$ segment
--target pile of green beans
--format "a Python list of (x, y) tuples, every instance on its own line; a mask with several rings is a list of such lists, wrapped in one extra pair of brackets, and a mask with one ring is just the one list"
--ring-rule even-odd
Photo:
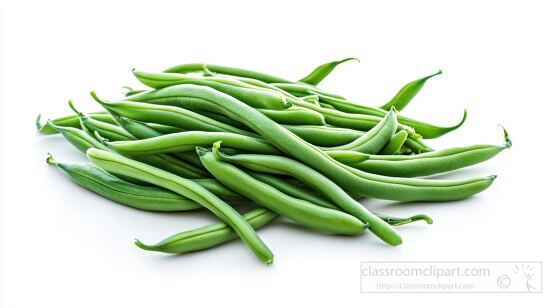
[(246, 69), (200, 63), (178, 65), (159, 72), (145, 72), (133, 69), (132, 73), (146, 88), (127, 88), (123, 98), (107, 101), (92, 91), (91, 96), (104, 110), (83, 114), (71, 100), (68, 105), (74, 114), (42, 122), (40, 114), (35, 123), (40, 134), (47, 135), (59, 134), (78, 150), (86, 154), (90, 163), (67, 163), (55, 161), (51, 154), (47, 154), (47, 163), (58, 168), (80, 186), (114, 202), (139, 210), (166, 212), (207, 210), (219, 219), (219, 223), (179, 233), (151, 245), (136, 239), (135, 245), (145, 250), (180, 254), (215, 247), (239, 237), (263, 263), (272, 264), (275, 255), (256, 232), (261, 228), (280, 217), (300, 226), (326, 234), (354, 236), (369, 232), (391, 246), (402, 245), (402, 237), (395, 227), (419, 221), (431, 224), (433, 220), (425, 214), (397, 217), (372, 212), (359, 201), (365, 197), (400, 201), (446, 201), (463, 199), (484, 191), (494, 182), (495, 175), (456, 180), (439, 180), (420, 177), (450, 172), (489, 160), (512, 145), (512, 141), (504, 128), (504, 145), (472, 145), (435, 150), (424, 141), (455, 131), (465, 123), (467, 111), (456, 125), (441, 126), (406, 117), (401, 113), (431, 78), (440, 75), (442, 71), (408, 82), (388, 101), (377, 107), (351, 101), (341, 95), (323, 90), (318, 85), (340, 65), (358, 59), (347, 58), (321, 64), (298, 81)]

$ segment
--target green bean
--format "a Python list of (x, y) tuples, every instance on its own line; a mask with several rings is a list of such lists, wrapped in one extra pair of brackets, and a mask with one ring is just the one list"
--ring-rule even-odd
[(150, 211), (186, 211), (203, 207), (199, 204), (175, 193), (157, 187), (137, 185), (123, 180), (109, 173), (102, 169), (90, 164), (69, 164), (56, 162), (50, 154), (48, 154), (47, 163), (60, 168), (74, 181), (80, 185), (110, 200), (138, 209)]
[(176, 133), (142, 140), (107, 142), (107, 146), (113, 149), (117, 152), (127, 155), (141, 155), (165, 153), (172, 153), (189, 151), (199, 146), (210, 146), (217, 141), (223, 141), (225, 145), (231, 148), (257, 153), (272, 154), (281, 154), (281, 152), (270, 144), (261, 139), (231, 133), (219, 132), (188, 131), (188, 132)]
[(62, 134), (64, 138), (68, 141), (76, 148), (82, 152), (86, 152), (90, 148), (95, 148), (104, 150), (108, 150), (108, 148), (82, 130), (77, 128), (71, 127), (59, 126), (55, 124), (50, 120), (48, 120), (47, 125), (58, 132)]
[(113, 172), (122, 173), (128, 176), (140, 179), (172, 191), (190, 199), (202, 205), (211, 211), (223, 221), (229, 225), (249, 247), (256, 255), (259, 259), (268, 264), (273, 263), (273, 255), (269, 249), (257, 235), (253, 229), (242, 216), (226, 203), (210, 192), (198, 184), (192, 181), (174, 175), (168, 172), (127, 158), (117, 154), (92, 148), (87, 151), (88, 158), (95, 164), (109, 172)]
[(328, 233), (337, 234), (357, 235), (363, 232), (366, 225), (356, 218), (350, 215), (336, 210), (320, 207), (309, 202), (291, 197), (264, 183), (255, 179), (231, 164), (218, 160), (214, 153), (204, 148), (197, 148), (201, 160), (211, 174), (223, 184), (236, 192), (269, 209), (290, 219), (299, 224)]
[(124, 101), (114, 102), (101, 101), (94, 92), (91, 92), (92, 97), (106, 109), (128, 118), (140, 121), (150, 122), (182, 128), (185, 130), (193, 130), (221, 132), (230, 132), (248, 136), (257, 136), (257, 135), (216, 121), (191, 111), (177, 107), (137, 102)]
[(316, 68), (309, 74), (305, 77), (299, 80), (301, 82), (316, 86), (334, 70), (337, 66), (341, 64), (349, 61), (354, 60), (359, 62), (359, 59), (355, 58), (346, 58), (341, 60), (325, 63), (321, 65)]
[[(136, 239), (134, 244), (144, 250), (178, 254), (182, 254), (214, 247), (235, 239), (239, 236), (232, 231), (230, 227), (223, 223), (219, 223), (188, 231), (181, 232), (171, 236), (153, 245), (147, 245)], [(268, 223), (276, 219), (279, 215), (264, 208), (259, 208), (250, 211), (243, 216), (255, 231)], [(398, 218), (381, 214), (377, 214), (383, 219), (394, 226), (404, 225), (416, 221), (423, 220), (430, 224), (432, 223), (432, 219), (424, 215), (417, 215), (406, 218)]]
[(398, 153), (405, 142), (407, 140), (408, 134), (406, 131), (402, 130), (393, 135), (388, 142), (379, 152), (380, 155), (390, 155)]
[[(278, 92), (266, 90), (260, 90), (249, 87), (246, 87), (247, 83), (242, 83), (244, 86), (237, 86), (234, 82), (241, 83), (240, 81), (233, 81), (233, 85), (226, 82), (220, 82), (214, 78), (207, 78), (195, 77), (183, 74), (167, 73), (150, 73), (134, 70), (133, 71), (134, 76), (145, 85), (155, 89), (159, 89), (169, 86), (181, 84), (191, 84), (207, 86), (220, 91), (226, 93), (255, 108), (276, 109), (285, 109), (291, 106), (286, 100), (285, 96)], [(132, 97), (128, 97), (127, 100), (133, 100)]]
[[(125, 99), (130, 101), (168, 105), (189, 110), (207, 117), (240, 129), (246, 130), (246, 127), (242, 127), (240, 123), (227, 117), (205, 109), (205, 103), (201, 100), (197, 98), (193, 98), (181, 99), (176, 101), (166, 98), (151, 98), (150, 92), (145, 92)], [(258, 108), (258, 110), (276, 122), (282, 124), (307, 125), (325, 125), (323, 115), (310, 109), (295, 106), (285, 109), (264, 109)], [(225, 91), (225, 89), (221, 89), (225, 93), (233, 96), (237, 98), (231, 91)], [(267, 95), (270, 92), (260, 91)], [(258, 98), (263, 94), (257, 94)]]
[[(123, 117), (113, 112), (111, 114), (118, 124), (128, 132), (134, 136), (138, 139), (147, 139), (161, 136), (164, 134), (153, 127), (155, 126), (138, 121)], [(174, 156), (186, 162), (191, 164), (200, 169), (205, 169), (193, 148), (193, 151), (176, 153), (173, 153)]]
[(388, 142), (394, 134), (398, 125), (396, 114), (392, 108), (383, 119), (374, 127), (359, 138), (350, 143), (336, 147), (326, 148), (326, 150), (351, 150), (368, 154), (374, 154), (379, 152)]
[[(296, 186), (280, 178), (266, 173), (256, 172), (250, 170), (246, 170), (246, 173), (263, 182), (292, 197), (308, 201), (319, 206), (334, 209), (340, 209), (338, 207), (321, 196), (308, 189)], [(418, 221), (424, 221), (429, 224), (433, 223), (432, 219), (428, 216), (424, 214), (420, 214), (409, 217), (401, 218), (386, 215), (379, 213), (372, 213), (389, 224), (393, 226), (405, 225), (406, 224)]]
[(417, 80), (411, 82), (407, 84), (402, 88), (400, 90), (391, 100), (379, 108), (386, 110), (388, 110), (393, 106), (399, 111), (403, 110), (408, 104), (418, 93), (423, 87), (426, 81), (435, 76), (442, 74), (441, 69), (439, 71), (431, 75), (426, 76)]
[[(169, 237), (153, 245), (147, 245), (136, 239), (135, 245), (145, 250), (180, 254), (214, 247), (237, 238), (237, 234), (225, 223), (220, 223), (208, 226), (189, 231), (182, 232)], [(277, 218), (277, 214), (263, 208), (259, 208), (248, 212), (242, 216), (253, 229), (258, 229)]]
[(327, 126), (297, 125), (282, 125), (287, 129), (309, 143), (319, 146), (330, 147), (340, 146), (352, 142), (362, 136), (365, 132), (350, 129)]
[(257, 109), (269, 118), (276, 122), (280, 124), (293, 125), (316, 125), (321, 126), (326, 125), (323, 115), (313, 110), (296, 106), (294, 106), (284, 110)]
[(372, 173), (390, 176), (408, 177), (425, 176), (446, 172), (466, 167), (483, 162), (495, 156), (505, 149), (510, 148), (512, 144), (507, 132), (505, 130), (505, 142), (503, 146), (489, 145), (477, 145), (453, 148), (409, 156), (397, 155), (371, 155), (365, 160), (357, 164), (351, 165), (355, 168)]
[(116, 125), (111, 124), (96, 120), (89, 116), (77, 110), (74, 104), (70, 99), (69, 104), (70, 108), (76, 113), (80, 120), (81, 126), (84, 131), (93, 136), (95, 131), (99, 131), (103, 137), (106, 137), (107, 139), (115, 141), (120, 140), (131, 140), (136, 138), (127, 132), (122, 128)]
[[(69, 127), (80, 128), (80, 118), (76, 115), (72, 115), (68, 116), (62, 117), (55, 119), (49, 121), (58, 126)], [(47, 123), (43, 125), (41, 123), (41, 115), (39, 114), (35, 122), (37, 129), (40, 134), (48, 135), (60, 133), (58, 131)], [(100, 121), (112, 124), (116, 124), (115, 122), (108, 113), (103, 111), (104, 112), (98, 112), (90, 113), (89, 116), (94, 119)]]
[[(399, 123), (411, 127), (425, 138), (431, 139), (436, 138), (455, 130), (461, 127), (467, 119), (467, 112), (465, 109), (462, 118), (457, 124), (450, 126), (439, 126), (416, 120), (397, 114)], [(316, 94), (320, 99), (320, 105), (325, 108), (330, 106), (339, 111), (348, 113), (357, 114), (372, 115), (370, 116), (384, 117), (387, 112), (386, 110), (380, 108), (367, 106), (350, 102), (350, 101), (330, 97), (320, 94)]]
[[(183, 177), (192, 179), (209, 177), (208, 173), (188, 163), (170, 155), (164, 154), (159, 154), (155, 155), (141, 155), (138, 157), (132, 156), (131, 158), (154, 166), (170, 172)], [(113, 132), (115, 127), (116, 128), (123, 131), (127, 134), (126, 132), (119, 127), (106, 123), (100, 126), (97, 126), (93, 123), (87, 122), (97, 140), (106, 145), (108, 139), (102, 136)], [(118, 142), (129, 142), (133, 141), (137, 142), (133, 136), (129, 134), (128, 137), (120, 134), (116, 134)]]
[(228, 75), (238, 76), (243, 77), (256, 79), (267, 83), (280, 82), (292, 82), (281, 78), (254, 71), (237, 68), (218, 65), (207, 64), (199, 63), (191, 63), (189, 64), (184, 64), (172, 67), (165, 70), (164, 72), (169, 73), (178, 73), (182, 74), (203, 71), (205, 67), (212, 72)]
[(390, 245), (400, 245), (402, 241), (398, 233), (385, 222), (370, 212), (352, 198), (342, 189), (336, 184), (320, 173), (306, 165), (289, 158), (271, 155), (244, 154), (231, 156), (219, 152), (219, 142), (213, 146), (214, 155), (218, 159), (232, 163), (257, 171), (291, 176), (296, 178), (323, 194), (323, 196), (333, 202), (346, 212), (356, 217), (368, 225), (368, 228), (377, 236)]
[(280, 125), (274, 122), (255, 109), (237, 100), (230, 96), (210, 88), (192, 85), (178, 85), (149, 92), (151, 98), (158, 97), (163, 97), (175, 100), (182, 99), (189, 97), (200, 98), (210, 111), (221, 113), (246, 125), (285, 153), (305, 163), (328, 177), (344, 189), (351, 192), (376, 198), (404, 201), (438, 201), (462, 199), (483, 191), (494, 181), (495, 176), (484, 177), (458, 181), (394, 178), (370, 174), (339, 163), (316, 147), (304, 141)]

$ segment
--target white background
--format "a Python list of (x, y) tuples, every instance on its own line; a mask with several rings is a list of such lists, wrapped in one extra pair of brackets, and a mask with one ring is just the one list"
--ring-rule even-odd
[[(549, 100), (550, 45), (548, 39), (550, 5), (544, 1), (311, 1), (278, 1), (264, 4), (257, 1), (3, 1), (2, 10), (1, 206), (2, 307), (120, 307), (222, 305), (230, 304), (263, 307), (305, 304), (324, 306), (373, 307), (387, 304), (434, 307), (489, 301), (495, 306), (536, 306), (549, 298), (543, 294), (423, 294), (372, 295), (359, 293), (359, 261), (550, 261), (548, 246), (548, 122)], [(270, 267), (260, 264), (239, 240), (212, 250), (181, 256), (170, 256), (138, 250), (131, 242), (136, 237), (150, 243), (174, 233), (216, 221), (208, 213), (160, 214), (142, 212), (114, 204), (78, 187), (45, 162), (46, 152), (52, 152), (58, 161), (82, 161), (86, 159), (58, 136), (37, 136), (33, 123), (38, 112), (49, 118), (70, 113), (66, 101), (71, 98), (85, 111), (97, 110), (86, 93), (93, 88), (104, 97), (116, 98), (122, 85), (136, 85), (129, 69), (158, 70), (185, 62), (207, 62), (255, 69), (296, 80), (320, 63), (350, 56), (360, 57), (363, 62), (344, 64), (321, 85), (324, 89), (345, 94), (348, 98), (375, 105), (383, 104), (406, 82), (441, 69), (445, 74), (431, 80), (403, 114), (439, 124), (450, 124), (458, 120), (464, 107), (471, 113), (465, 127), (430, 144), (440, 148), (445, 146), (503, 142), (497, 123), (508, 128), (515, 145), (488, 163), (442, 177), (457, 178), (496, 173), (499, 177), (488, 191), (461, 202), (400, 204), (371, 200), (364, 202), (369, 208), (398, 216), (426, 212), (436, 221), (432, 226), (418, 224), (400, 228), (405, 241), (401, 247), (387, 247), (370, 235), (350, 238), (321, 235), (279, 220), (259, 232), (275, 253), (275, 263)]]

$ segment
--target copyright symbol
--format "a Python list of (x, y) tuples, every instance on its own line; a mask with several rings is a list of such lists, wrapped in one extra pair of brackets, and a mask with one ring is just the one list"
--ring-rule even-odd
[(498, 287), (499, 287), (502, 289), (506, 289), (510, 286), (511, 282), (511, 280), (509, 276), (505, 275), (502, 275), (498, 277), (496, 282), (497, 282)]

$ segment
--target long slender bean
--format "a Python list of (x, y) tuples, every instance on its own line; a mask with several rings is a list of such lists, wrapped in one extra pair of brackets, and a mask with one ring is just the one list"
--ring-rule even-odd
[(441, 70), (433, 74), (432, 74), (411, 82), (407, 84), (402, 88), (400, 90), (391, 100), (379, 108), (389, 110), (393, 106), (399, 111), (403, 110), (409, 103), (418, 93), (423, 87), (426, 81), (435, 76), (442, 74)]
[[(67, 127), (80, 128), (80, 118), (76, 115), (71, 115), (50, 120), (54, 124), (61, 127)], [(60, 132), (59, 131), (47, 123), (45, 124), (41, 124), (41, 115), (39, 114), (36, 119), (35, 124), (39, 133), (46, 135), (56, 134)], [(100, 121), (112, 124), (117, 124), (107, 112), (101, 111), (103, 112), (98, 112), (90, 113), (89, 116), (94, 119)]]
[(217, 141), (223, 141), (225, 145), (231, 148), (257, 153), (272, 154), (281, 154), (281, 152), (270, 144), (261, 139), (241, 135), (232, 133), (219, 132), (188, 131), (140, 140), (130, 141), (126, 141), (106, 142), (107, 146), (113, 149), (117, 152), (127, 155), (143, 155), (165, 153), (173, 153), (189, 151), (194, 149), (198, 146), (210, 146)]
[(223, 221), (229, 225), (249, 247), (261, 261), (270, 264), (273, 262), (273, 255), (269, 249), (257, 235), (254, 230), (241, 215), (226, 203), (210, 192), (198, 184), (192, 181), (174, 175), (168, 172), (127, 158), (117, 154), (92, 148), (87, 151), (88, 158), (95, 164), (109, 172), (123, 173), (127, 176), (134, 177), (175, 192), (196, 202), (202, 205), (211, 211)]
[[(175, 234), (153, 245), (147, 245), (136, 239), (134, 244), (143, 250), (156, 251), (167, 253), (174, 253), (181, 254), (193, 251), (203, 250), (209, 248), (220, 245), (237, 238), (237, 234), (225, 223), (219, 223), (196, 229)], [(248, 212), (242, 216), (253, 229), (258, 229), (270, 222), (276, 219), (279, 215), (267, 209), (259, 208)]]
[(359, 62), (359, 59), (355, 58), (346, 58), (341, 60), (325, 63), (317, 67), (310, 73), (305, 77), (300, 79), (300, 82), (316, 86), (332, 72), (337, 66), (341, 64), (349, 61), (354, 60)]
[(377, 154), (388, 142), (395, 133), (398, 125), (396, 114), (393, 108), (391, 109), (382, 120), (374, 127), (359, 138), (350, 143), (341, 146), (328, 148), (325, 150), (351, 150), (368, 154)]
[(153, 186), (144, 186), (131, 183), (118, 178), (102, 169), (90, 164), (75, 164), (57, 163), (49, 153), (46, 162), (60, 168), (74, 181), (80, 185), (106, 198), (119, 203), (138, 209), (150, 211), (186, 211), (203, 207), (201, 205), (178, 194)]
[(220, 153), (219, 148), (220, 144), (218, 141), (213, 148), (213, 152), (217, 159), (237, 164), (244, 167), (257, 171), (291, 176), (296, 178), (317, 190), (328, 199), (348, 213), (368, 224), (368, 228), (377, 236), (390, 245), (400, 245), (402, 241), (398, 233), (385, 222), (373, 214), (352, 198), (342, 189), (329, 179), (320, 173), (304, 164), (289, 158), (270, 155), (242, 154), (233, 156)]
[(264, 183), (255, 179), (246, 173), (231, 164), (221, 161), (215, 156), (213, 152), (203, 148), (197, 148), (201, 160), (208, 170), (223, 184), (231, 189), (248, 198), (260, 205), (265, 207), (302, 225), (328, 233), (337, 234), (356, 235), (362, 233), (367, 225), (351, 215), (336, 210), (320, 207), (309, 202), (291, 197)]
[(226, 132), (230, 132), (248, 136), (257, 136), (257, 135), (228, 125), (211, 119), (191, 111), (182, 108), (170, 106), (137, 102), (124, 101), (114, 102), (101, 101), (94, 92), (91, 92), (92, 97), (105, 108), (125, 117), (140, 121), (157, 123), (165, 125), (173, 126), (182, 128), (186, 130), (193, 130)]
[(487, 160), (495, 156), (504, 150), (510, 148), (512, 144), (507, 132), (505, 130), (505, 142), (502, 146), (490, 145), (475, 145), (435, 151), (417, 155), (406, 156), (400, 155), (371, 155), (365, 160), (356, 164), (351, 164), (355, 168), (372, 173), (390, 176), (409, 177), (424, 176), (451, 171), (477, 164)]
[[(169, 86), (181, 84), (191, 84), (207, 86), (220, 91), (226, 93), (255, 108), (276, 109), (287, 109), (291, 104), (287, 102), (285, 96), (280, 93), (273, 91), (255, 89), (250, 87), (246, 87), (247, 84), (239, 81), (234, 81), (242, 84), (245, 86), (237, 86), (208, 77), (204, 78), (191, 76), (182, 74), (170, 73), (150, 73), (134, 70), (132, 71), (134, 76), (145, 85), (155, 89), (159, 89)], [(127, 100), (133, 100), (131, 96)]]

